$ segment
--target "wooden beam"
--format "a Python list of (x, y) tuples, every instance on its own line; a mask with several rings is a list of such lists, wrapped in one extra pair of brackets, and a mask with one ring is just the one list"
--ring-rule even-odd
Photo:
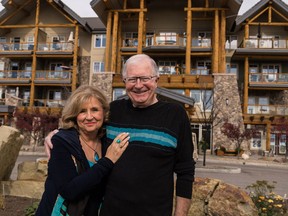
[[(186, 47), (185, 64), (186, 68), (185, 69), (185, 74), (190, 74), (191, 68), (191, 47), (192, 29), (192, 12), (191, 10), (187, 10), (187, 14), (186, 31)], [(189, 0), (187, 2), (188, 5), (187, 5), (189, 9), (192, 7), (192, 2), (193, 1)]]
[(112, 48), (111, 65), (111, 72), (115, 72), (116, 71), (116, 67), (117, 53), (116, 54), (117, 50), (117, 43), (118, 27), (119, 14), (118, 12), (114, 12), (113, 30), (112, 37)]
[(213, 35), (214, 35), (213, 39), (213, 43), (212, 48), (213, 46), (212, 65), (212, 73), (218, 73), (219, 71), (219, 11), (217, 10), (215, 11), (214, 26), (213, 25), (214, 29)]
[(243, 104), (243, 111), (241, 111), (245, 114), (247, 114), (248, 100), (248, 92), (249, 76), (249, 62), (248, 57), (245, 57), (244, 68), (244, 87)]
[[(118, 31), (118, 36), (117, 41), (118, 39), (117, 45), (118, 43), (117, 48), (117, 60), (116, 69), (115, 73), (117, 73), (121, 74), (121, 68), (122, 64), (121, 53), (122, 41), (123, 41), (121, 32), (122, 31)], [(120, 20), (119, 23), (118, 29), (122, 30), (120, 29), (122, 29), (122, 23)]]
[(105, 57), (105, 71), (107, 71), (107, 72), (111, 70), (110, 54), (111, 42), (112, 25), (112, 12), (110, 11), (109, 10), (107, 19), (106, 36), (106, 40)]
[(78, 49), (79, 33), (79, 25), (76, 25), (75, 28), (75, 34), (74, 45), (73, 60), (72, 77), (72, 87), (71, 91), (72, 91), (76, 90), (77, 86), (77, 73), (78, 57)]
[[(59, 27), (60, 28), (75, 27), (75, 24), (46, 24), (44, 25), (42, 24), (37, 25), (41, 28), (49, 28), (47, 27), (55, 28)], [(10, 29), (21, 28), (33, 28), (36, 26), (33, 24), (29, 25), (4, 25), (0, 26), (0, 29), (5, 29), (12, 28)]]
[(219, 72), (222, 73), (226, 73), (226, 51), (225, 47), (226, 39), (226, 13), (223, 9), (221, 12), (221, 23), (220, 34), (220, 38), (219, 59)]
[(38, 45), (38, 41), (39, 25), (40, 5), (40, 0), (37, 0), (36, 3), (36, 7), (35, 22), (35, 26), (36, 26), (34, 34), (35, 42), (34, 40), (35, 44), (33, 49), (32, 60), (32, 72), (31, 79), (32, 81), (30, 87), (30, 94), (29, 107), (33, 107), (34, 106), (35, 94), (35, 85), (34, 81), (36, 76), (36, 72), (37, 62), (36, 53)]
[(147, 9), (145, 8), (141, 9), (123, 9), (109, 10), (113, 12), (124, 13), (136, 13), (143, 12), (147, 12)]
[(30, 3), (31, 3), (32, 0), (29, 0), (27, 1), (16, 10), (12, 13), (6, 18), (2, 21), (0, 22), (0, 26), (4, 25), (4, 23), (5, 23), (13, 17), (18, 13), (19, 13), (20, 10)]
[(137, 54), (138, 54), (142, 53), (143, 37), (144, 26), (143, 28), (144, 22), (144, 14), (143, 10), (144, 6), (144, 0), (140, 0), (140, 9), (139, 14), (138, 31), (138, 39)]
[(191, 7), (190, 9), (188, 8), (184, 8), (184, 11), (192, 10), (190, 11), (197, 12), (210, 12), (208, 11), (212, 12), (217, 10), (218, 11), (225, 10), (227, 11), (231, 9), (225, 8), (209, 8), (201, 7), (201, 8), (199, 7), (195, 8), (197, 7), (193, 8)]

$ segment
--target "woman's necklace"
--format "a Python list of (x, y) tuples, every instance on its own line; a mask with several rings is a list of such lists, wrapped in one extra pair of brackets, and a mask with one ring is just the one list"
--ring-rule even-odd
[(98, 143), (96, 140), (96, 145), (94, 150), (86, 141), (81, 135), (80, 137), (82, 141), (83, 141), (86, 146), (87, 144), (87, 148), (88, 147), (92, 150), (94, 151), (94, 160), (97, 162), (99, 160), (99, 156), (96, 150), (97, 148)]

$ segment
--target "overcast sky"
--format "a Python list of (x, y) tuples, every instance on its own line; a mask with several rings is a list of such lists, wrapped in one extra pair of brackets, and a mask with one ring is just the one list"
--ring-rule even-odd
[[(79, 15), (79, 16), (84, 17), (92, 17), (96, 16), (90, 5), (90, 2), (93, 0), (61, 0)], [(260, 1), (258, 0), (243, 0), (243, 2), (239, 12), (240, 15), (244, 13), (258, 2)], [(284, 2), (287, 4), (288, 4), (288, 0), (281, 0)], [(4, 9), (3, 8), (1, 4), (0, 5), (0, 10)]]

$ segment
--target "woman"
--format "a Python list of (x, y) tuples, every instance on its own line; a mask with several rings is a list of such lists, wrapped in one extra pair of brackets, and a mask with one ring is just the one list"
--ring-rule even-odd
[(108, 148), (105, 157), (102, 147), (102, 142), (105, 142), (103, 124), (108, 118), (109, 105), (106, 98), (100, 90), (95, 87), (89, 86), (81, 86), (72, 93), (62, 111), (62, 129), (52, 137), (53, 148), (51, 151), (51, 157), (48, 164), (48, 175), (45, 184), (45, 190), (36, 213), (36, 215), (42, 216), (49, 215), (68, 215), (72, 216), (83, 215), (98, 215), (98, 211), (104, 194), (105, 180), (115, 163), (126, 149), (128, 144), (129, 137), (128, 133), (122, 133), (117, 136)]

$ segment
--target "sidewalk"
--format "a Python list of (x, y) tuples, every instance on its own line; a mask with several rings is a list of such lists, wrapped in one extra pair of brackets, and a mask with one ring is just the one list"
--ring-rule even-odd
[[(232, 165), (241, 165), (246, 164), (244, 165), (266, 166), (283, 167), (288, 169), (288, 161), (284, 162), (285, 156), (283, 155), (277, 155), (273, 157), (264, 157), (260, 155), (254, 154), (249, 157), (249, 159), (245, 160), (241, 157), (239, 158), (236, 156), (220, 156), (212, 155), (210, 153), (206, 154), (206, 165), (207, 166), (203, 167), (203, 154), (198, 155), (199, 157), (197, 161), (196, 162), (196, 167), (199, 168), (208, 168), (214, 165), (212, 164), (215, 163), (220, 163), (228, 166)], [(44, 146), (40, 146), (36, 147), (34, 151), (30, 148), (24, 146), (19, 153), (19, 155), (37, 155), (41, 157), (45, 157), (46, 155)]]
[[(265, 157), (258, 155), (255, 154), (250, 156), (249, 159), (245, 160), (241, 157), (239, 158), (236, 156), (219, 156), (208, 154), (206, 156), (206, 166), (214, 165), (212, 164), (215, 163), (219, 163), (229, 165), (241, 165), (245, 164), (245, 165), (266, 166), (283, 167), (288, 169), (288, 161), (284, 162), (285, 156), (283, 155), (279, 156), (279, 155), (272, 157)], [(196, 167), (203, 167), (203, 154), (201, 154), (196, 162)]]

